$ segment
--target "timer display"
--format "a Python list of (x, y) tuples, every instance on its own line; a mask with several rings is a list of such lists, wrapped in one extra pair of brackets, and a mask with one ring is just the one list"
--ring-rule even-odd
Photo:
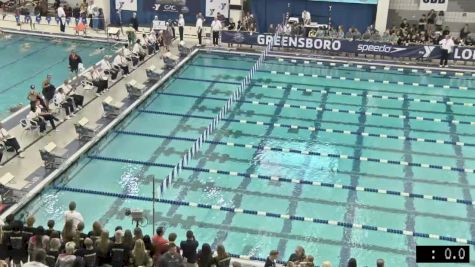
[(419, 263), (470, 263), (470, 251), (469, 246), (416, 246), (416, 262)]

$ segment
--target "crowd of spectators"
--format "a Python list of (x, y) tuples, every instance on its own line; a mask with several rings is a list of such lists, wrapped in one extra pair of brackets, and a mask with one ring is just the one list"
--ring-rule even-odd
[[(187, 231), (183, 241), (178, 243), (178, 237), (176, 233), (169, 233), (165, 239), (165, 227), (158, 227), (155, 234), (151, 236), (144, 233), (140, 227), (136, 227), (133, 231), (117, 226), (112, 234), (105, 230), (99, 222), (94, 222), (90, 231), (86, 231), (83, 216), (77, 211), (75, 202), (70, 202), (68, 210), (64, 212), (64, 226), (58, 228), (54, 220), (48, 220), (46, 229), (42, 226), (35, 226), (35, 218), (31, 215), (23, 222), (15, 219), (13, 215), (8, 215), (4, 224), (0, 228), (0, 267), (7, 262), (12, 266), (37, 267), (91, 267), (100, 266), (123, 267), (142, 267), (230, 267), (240, 267), (240, 263), (236, 261), (231, 262), (231, 257), (226, 251), (224, 245), (218, 244), (214, 253), (209, 243), (203, 243), (200, 250), (200, 243), (195, 237), (191, 230)], [(298, 246), (287, 261), (286, 266), (291, 267), (314, 267), (315, 257), (306, 254), (303, 247)], [(275, 267), (279, 258), (278, 250), (272, 250), (264, 263), (264, 267)], [(352, 258), (348, 261), (347, 267), (357, 267), (356, 259)], [(384, 260), (378, 259), (376, 263), (376, 267), (384, 267)], [(324, 261), (321, 267), (330, 267), (333, 265), (328, 261)]]
[(469, 25), (467, 24), (455, 34), (445, 23), (444, 11), (436, 12), (432, 10), (427, 13), (422, 15), (417, 24), (410, 24), (407, 19), (403, 19), (400, 25), (393, 25), (382, 33), (375, 29), (373, 25), (368, 26), (364, 32), (360, 32), (357, 28), (352, 26), (346, 29), (342, 26), (323, 25), (318, 27), (309, 27), (311, 20), (302, 18), (299, 23), (295, 22), (289, 22), (284, 25), (280, 24), (276, 26), (272, 24), (268, 26), (268, 32), (273, 33), (277, 32), (281, 34), (292, 35), (297, 35), (321, 38), (328, 38), (369, 41), (390, 43), (399, 45), (434, 44), (438, 45), (441, 40), (447, 35), (451, 35), (456, 45), (471, 45), (475, 44), (475, 40), (471, 37), (470, 33)]

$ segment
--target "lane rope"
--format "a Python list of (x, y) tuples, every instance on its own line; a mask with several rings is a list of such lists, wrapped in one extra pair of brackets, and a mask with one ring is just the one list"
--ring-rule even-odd
[[(438, 201), (463, 204), (466, 205), (475, 205), (475, 201), (454, 198), (442, 196), (438, 196), (423, 194), (400, 191), (382, 189), (348, 185), (323, 182), (318, 182), (299, 179), (293, 179), (281, 177), (255, 174), (242, 173), (234, 171), (228, 171), (212, 169), (188, 167), (184, 169), (199, 172), (216, 173), (249, 178), (268, 180), (276, 180), (280, 182), (292, 183), (324, 187), (346, 190), (365, 192), (374, 193), (397, 196)], [(309, 151), (308, 153), (305, 151), (293, 149), (280, 148), (228, 142), (212, 141), (209, 140), (204, 143), (216, 145), (221, 145), (251, 149), (269, 150), (270, 151), (308, 155), (314, 155)], [(144, 137), (184, 141), (194, 141), (194, 138), (178, 137), (128, 131), (119, 130), (114, 132), (121, 134)], [(119, 160), (120, 163), (123, 160), (97, 156), (89, 156), (89, 158), (100, 160), (114, 161)], [(156, 167), (163, 167), (170, 168), (174, 166), (161, 164)], [(149, 163), (141, 161), (139, 164), (144, 165)]]
[(250, 215), (277, 218), (288, 220), (299, 221), (325, 225), (331, 225), (346, 228), (350, 228), (388, 233), (393, 234), (418, 237), (428, 239), (433, 239), (455, 243), (475, 245), (475, 241), (463, 238), (413, 231), (402, 229), (396, 229), (364, 224), (358, 224), (320, 218), (299, 216), (297, 215), (282, 214), (270, 212), (239, 208), (234, 208), (225, 206), (205, 204), (193, 202), (173, 200), (170, 200), (162, 198), (156, 198), (134, 195), (115, 193), (95, 190), (91, 190), (67, 187), (54, 186), (54, 189), (59, 190), (93, 195), (97, 195), (109, 197), (114, 197), (124, 199), (129, 199), (152, 202), (156, 202), (178, 206), (184, 206), (203, 209), (223, 211), (225, 212), (246, 214)]

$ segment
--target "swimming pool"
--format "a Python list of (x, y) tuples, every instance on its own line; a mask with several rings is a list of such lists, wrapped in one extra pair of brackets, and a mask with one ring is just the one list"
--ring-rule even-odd
[(8, 116), (10, 107), (27, 103), (26, 96), (31, 84), (35, 84), (39, 91), (41, 91), (41, 83), (45, 78), (47, 74), (52, 74), (52, 78), (53, 84), (57, 85), (62, 84), (64, 80), (70, 78), (70, 73), (68, 69), (68, 60), (69, 52), (74, 48), (81, 57), (86, 68), (102, 59), (104, 55), (111, 54), (110, 44), (101, 43), (90, 41), (80, 41), (56, 39), (23, 35), (17, 35), (13, 34), (6, 38), (0, 35), (0, 79), (2, 83), (0, 86), (0, 120)]
[[(231, 253), (265, 257), (271, 249), (278, 249), (285, 260), (297, 245), (302, 245), (319, 263), (328, 258), (338, 267), (351, 256), (357, 258), (361, 266), (374, 265), (376, 258), (384, 258), (389, 266), (415, 266), (415, 245), (456, 243), (438, 240), (440, 236), (474, 240), (474, 193), (475, 137), (473, 133), (474, 86), (469, 74), (430, 72), (419, 70), (363, 66), (326, 62), (320, 63), (268, 58), (241, 99), (180, 176), (164, 193), (163, 199), (176, 201), (155, 204), (157, 222), (183, 239), (186, 230), (192, 229), (201, 243), (224, 244)], [(56, 182), (28, 204), (19, 214), (34, 214), (41, 225), (51, 218), (62, 224), (62, 213), (69, 201), (76, 200), (89, 228), (94, 220), (99, 220), (111, 231), (118, 225), (133, 228), (132, 222), (124, 215), (126, 208), (142, 208), (148, 221), (143, 227), (146, 233), (152, 233), (152, 180), (162, 181), (220, 109), (254, 63), (257, 57), (214, 53), (200, 53), (178, 73)]]

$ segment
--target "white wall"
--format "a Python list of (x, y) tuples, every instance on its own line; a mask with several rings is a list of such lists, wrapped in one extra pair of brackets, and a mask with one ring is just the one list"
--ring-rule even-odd
[(375, 25), (375, 29), (379, 31), (380, 33), (384, 32), (387, 28), (388, 13), (390, 4), (390, 0), (379, 0), (377, 5), (377, 9)]
[(229, 4), (232, 5), (239, 5), (241, 6), (241, 10), (236, 10), (230, 9), (229, 19), (230, 18), (232, 18), (235, 23), (237, 28), (237, 22), (242, 19), (242, 11), (243, 0), (230, 0)]

